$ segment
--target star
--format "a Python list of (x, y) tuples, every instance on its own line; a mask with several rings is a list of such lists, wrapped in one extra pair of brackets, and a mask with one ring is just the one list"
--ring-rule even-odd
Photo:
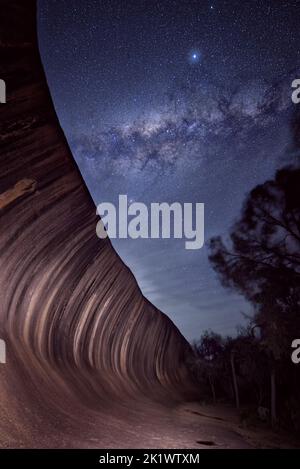
[(196, 50), (192, 50), (189, 54), (189, 62), (192, 64), (196, 64), (200, 62), (201, 58), (201, 54), (200, 52)]

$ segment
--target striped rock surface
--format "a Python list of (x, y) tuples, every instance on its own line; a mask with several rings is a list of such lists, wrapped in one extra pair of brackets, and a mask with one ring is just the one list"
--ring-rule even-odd
[[(95, 229), (97, 222), (96, 209), (70, 151), (54, 111), (39, 55), (36, 28), (36, 5), (34, 1), (10, 1), (1, 1), (0, 38), (0, 78), (5, 80), (7, 87), (7, 103), (0, 105), (0, 226), (0, 336), (7, 343), (7, 363), (0, 366), (2, 391), (7, 397), (6, 408), (24, 397), (32, 405), (33, 397), (44, 404), (64, 409), (69, 398), (91, 408), (112, 401), (138, 400), (142, 396), (158, 401), (181, 398), (190, 394), (192, 387), (185, 363), (191, 349), (174, 324), (143, 297), (132, 274), (116, 253), (109, 240), (98, 240)], [(14, 400), (10, 395), (10, 386), (14, 386)]]

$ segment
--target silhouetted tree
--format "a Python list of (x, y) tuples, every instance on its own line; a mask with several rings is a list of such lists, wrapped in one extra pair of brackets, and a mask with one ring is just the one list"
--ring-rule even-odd
[(201, 375), (201, 378), (208, 381), (211, 391), (213, 400), (215, 403), (217, 398), (216, 393), (216, 385), (217, 381), (220, 377), (222, 365), (222, 361), (224, 345), (222, 337), (214, 332), (209, 331), (205, 331), (201, 337), (200, 340), (194, 343), (195, 363), (198, 376)]
[(253, 305), (253, 312), (246, 327), (240, 329), (235, 337), (224, 338), (210, 331), (203, 334), (194, 347), (198, 372), (210, 382), (212, 397), (216, 401), (216, 386), (221, 397), (234, 396), (236, 407), (256, 404), (257, 414), (264, 417), (271, 413), (271, 422), (274, 427), (278, 416), (281, 423), (295, 429), (300, 429), (300, 403), (298, 398), (300, 382), (299, 368), (291, 362), (291, 345), (300, 330), (300, 107), (296, 112), (291, 124), (292, 134), (292, 142), (288, 149), (288, 158), (294, 162), (277, 171), (275, 177), (256, 187), (250, 192), (242, 208), (240, 216), (230, 231), (228, 239), (224, 240), (220, 237), (213, 237), (209, 242), (210, 252), (209, 258), (223, 285), (239, 292)]
[(210, 260), (214, 268), (218, 273), (223, 284), (228, 287), (236, 289), (241, 293), (254, 305), (256, 313), (252, 323), (260, 328), (261, 340), (268, 353), (270, 370), (271, 402), (271, 411), (273, 425), (276, 420), (276, 373), (277, 363), (284, 355), (289, 354), (291, 342), (294, 336), (295, 328), (300, 329), (300, 176), (300, 169), (296, 167), (286, 167), (276, 172), (276, 177), (253, 189), (245, 202), (240, 219), (235, 223), (230, 233), (230, 240), (226, 244), (219, 236), (210, 240)]

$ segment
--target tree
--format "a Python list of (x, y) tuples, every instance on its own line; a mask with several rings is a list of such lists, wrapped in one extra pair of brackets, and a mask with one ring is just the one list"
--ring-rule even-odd
[(261, 342), (267, 351), (269, 359), (271, 398), (271, 412), (273, 425), (276, 421), (276, 371), (278, 363), (289, 355), (291, 343), (294, 337), (294, 330), (300, 330), (300, 173), (299, 167), (290, 166), (277, 171), (275, 178), (253, 189), (246, 200), (240, 218), (231, 229), (229, 242), (225, 243), (220, 237), (210, 239), (210, 261), (217, 272), (223, 285), (238, 290), (254, 305), (255, 313), (252, 324), (260, 328)]
[(222, 365), (222, 359), (224, 347), (223, 340), (221, 336), (211, 331), (205, 331), (199, 340), (194, 345), (195, 360), (198, 377), (201, 373), (201, 377), (207, 380), (211, 390), (213, 401), (215, 403), (217, 398), (216, 393), (216, 387), (217, 381), (220, 377)]

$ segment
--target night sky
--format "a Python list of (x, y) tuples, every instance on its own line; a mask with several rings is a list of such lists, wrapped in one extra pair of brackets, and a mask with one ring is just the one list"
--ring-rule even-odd
[[(205, 240), (215, 235), (226, 235), (233, 222), (238, 216), (245, 196), (251, 188), (274, 175), (275, 170), (288, 162), (288, 147), (290, 143), (289, 119), (294, 106), (291, 101), (291, 81), (299, 77), (300, 53), (300, 1), (237, 1), (233, 0), (163, 1), (39, 0), (39, 33), (40, 47), (48, 81), (58, 115), (75, 157), (96, 204), (106, 201), (116, 202), (119, 194), (127, 194), (129, 201), (150, 202), (205, 202)], [(170, 317), (189, 340), (198, 338), (206, 328), (225, 334), (233, 334), (237, 326), (245, 321), (241, 312), (251, 313), (251, 306), (238, 295), (223, 288), (209, 264), (207, 246), (197, 251), (186, 251), (183, 240), (113, 240), (114, 246), (136, 277), (145, 296)]]

